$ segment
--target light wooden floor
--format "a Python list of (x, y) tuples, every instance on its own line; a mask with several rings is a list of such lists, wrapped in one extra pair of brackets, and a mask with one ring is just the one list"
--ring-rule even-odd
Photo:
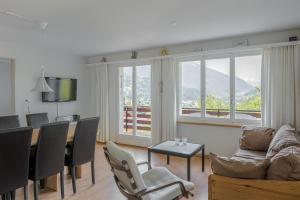
[[(65, 199), (69, 199), (76, 200), (80, 199), (85, 200), (121, 200), (125, 199), (120, 193), (114, 181), (109, 167), (105, 159), (104, 154), (102, 149), (103, 145), (97, 145), (96, 150), (95, 172), (96, 174), (96, 185), (91, 184), (90, 164), (83, 165), (82, 178), (77, 180), (77, 194), (73, 196), (71, 180), (69, 176), (65, 174)], [(201, 161), (200, 157), (193, 157), (191, 167), (192, 167), (191, 174), (192, 179), (191, 181), (195, 183), (196, 187), (194, 191), (195, 196), (189, 199), (207, 200), (208, 193), (207, 192), (207, 182), (208, 176), (211, 172), (209, 159), (205, 159), (205, 173), (201, 173)], [(152, 154), (152, 166), (164, 166), (181, 178), (186, 179), (186, 159), (184, 159), (173, 157), (170, 158), (170, 166), (166, 165), (166, 156), (156, 154)], [(147, 160), (147, 149), (127, 146), (121, 146), (134, 153), (137, 160)], [(60, 191), (56, 192), (48, 191), (42, 191), (39, 197), (42, 200), (55, 200), (60, 199)], [(32, 182), (29, 182), (29, 200), (33, 199), (33, 191)], [(16, 199), (23, 199), (23, 191), (21, 188), (17, 193)], [(147, 169), (145, 168), (141, 168), (142, 171)]]

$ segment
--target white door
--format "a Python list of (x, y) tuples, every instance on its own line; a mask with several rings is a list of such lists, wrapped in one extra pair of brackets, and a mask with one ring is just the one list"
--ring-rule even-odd
[(139, 146), (149, 146), (151, 143), (151, 64), (147, 63), (136, 63), (131, 65), (122, 67), (119, 68), (119, 75), (120, 84), (119, 88), (120, 94), (120, 112), (119, 129), (119, 133), (117, 136), (117, 141), (121, 143)]

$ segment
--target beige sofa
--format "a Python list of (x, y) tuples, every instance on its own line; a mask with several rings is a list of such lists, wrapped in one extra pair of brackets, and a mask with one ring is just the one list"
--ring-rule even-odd
[[(300, 181), (277, 180), (257, 179), (246, 179), (232, 178), (218, 175), (214, 174), (210, 174), (208, 182), (208, 192), (209, 200), (300, 200)], [(238, 149), (234, 155), (233, 158), (264, 160), (267, 155), (267, 151), (257, 151)], [(270, 145), (271, 147), (273, 141), (273, 139)], [(276, 141), (277, 144), (281, 142)], [(269, 155), (270, 151), (269, 149), (268, 154)]]

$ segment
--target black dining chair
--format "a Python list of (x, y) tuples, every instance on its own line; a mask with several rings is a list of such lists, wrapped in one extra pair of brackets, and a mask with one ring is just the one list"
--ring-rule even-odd
[(0, 130), (3, 129), (16, 128), (20, 127), (20, 124), (18, 115), (11, 115), (7, 116), (0, 116)]
[(22, 128), (8, 129), (4, 130), (0, 130), (0, 195), (2, 195), (2, 199), (6, 199), (7, 196), (11, 199), (15, 199), (15, 191), (16, 189), (24, 187), (24, 199), (27, 200), (28, 198), (27, 188), (28, 178), (29, 165), (30, 151), (32, 132), (32, 127), (24, 127)]
[(69, 126), (69, 122), (58, 122), (42, 125), (40, 128), (37, 144), (31, 148), (30, 162), (29, 175), (29, 179), (34, 181), (34, 199), (37, 200), (38, 198), (38, 182), (50, 176), (60, 173), (61, 198), (64, 199), (64, 157), (68, 131)]
[(27, 125), (30, 126), (35, 129), (36, 128), (40, 128), (40, 126), (44, 124), (48, 124), (49, 123), (48, 114), (46, 113), (36, 113), (32, 114), (28, 114), (26, 115)]
[(72, 179), (73, 193), (76, 193), (75, 168), (80, 165), (91, 162), (92, 182), (95, 185), (95, 178), (94, 161), (96, 138), (98, 127), (99, 117), (95, 117), (93, 118), (88, 118), (79, 120), (76, 127), (73, 142), (68, 143), (66, 151), (65, 160), (65, 165), (68, 166), (71, 172)]

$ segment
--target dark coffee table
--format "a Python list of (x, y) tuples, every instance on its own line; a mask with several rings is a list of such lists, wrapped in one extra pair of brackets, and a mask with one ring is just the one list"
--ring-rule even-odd
[(181, 144), (179, 145), (174, 142), (176, 141), (165, 141), (161, 143), (148, 148), (148, 161), (150, 165), (151, 163), (151, 152), (153, 152), (167, 155), (167, 164), (170, 164), (170, 156), (175, 156), (185, 158), (187, 158), (187, 180), (190, 181), (190, 175), (191, 177), (190, 170), (191, 165), (190, 167), (191, 158), (197, 153), (201, 151), (202, 151), (202, 172), (204, 172), (204, 167), (205, 161), (204, 157), (205, 153), (205, 145), (203, 144), (197, 144), (191, 143)]

